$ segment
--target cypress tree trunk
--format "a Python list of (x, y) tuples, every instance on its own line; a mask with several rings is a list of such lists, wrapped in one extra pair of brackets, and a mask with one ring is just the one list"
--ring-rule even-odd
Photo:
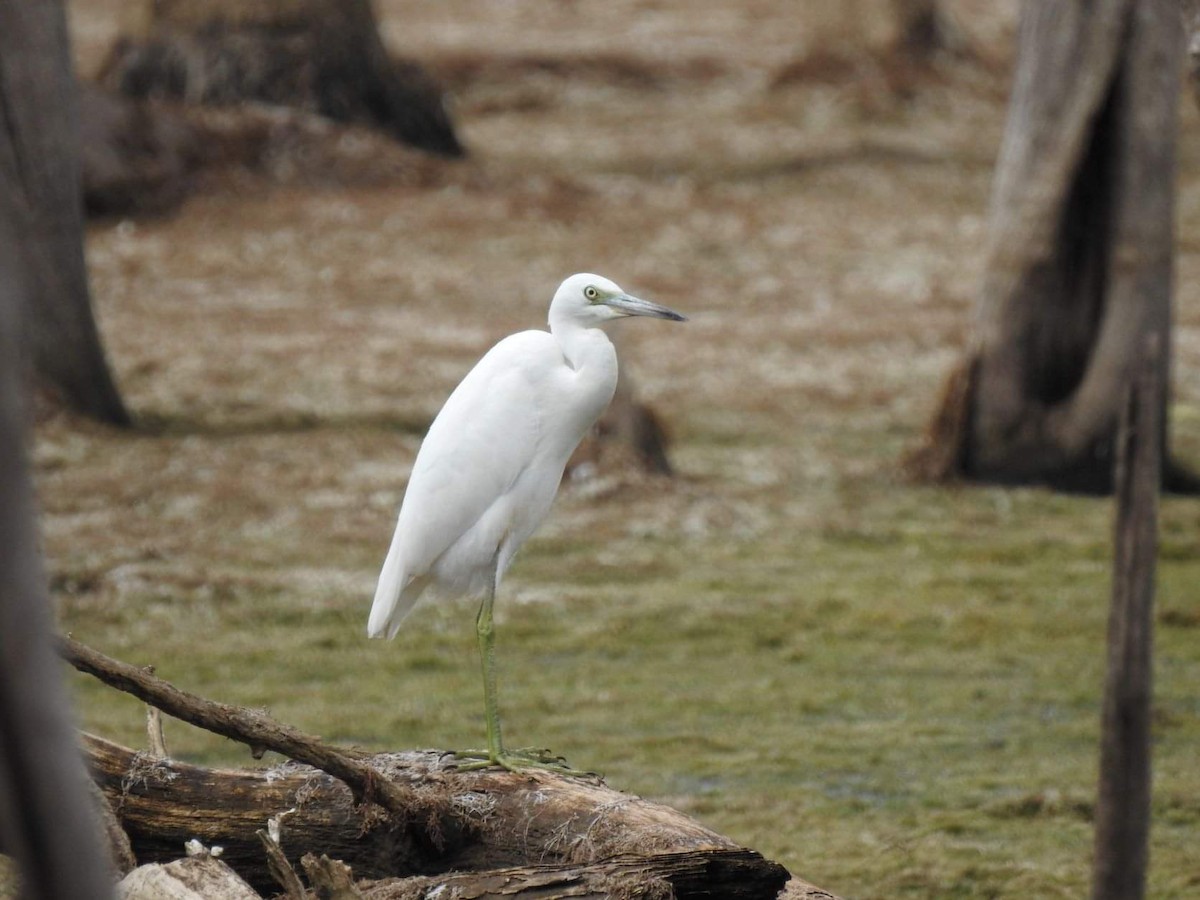
[[(1007, 483), (1043, 483), (1068, 489), (1101, 492), (1110, 491), (1119, 403), (1149, 333), (1159, 335), (1161, 403), (1166, 410), (1170, 342), (1175, 154), (1182, 34), (1176, 0), (1062, 0), (1023, 6), (1013, 95), (993, 189), (988, 260), (978, 304), (973, 340), (951, 380), (927, 443), (914, 459), (918, 472), (932, 478), (958, 477)], [(1166, 465), (1163, 480), (1172, 489), (1194, 489), (1196, 485), (1177, 468)]]
[(0, 215), (14, 223), (15, 264), (21, 267), (26, 288), (24, 317), (30, 362), (37, 376), (75, 410), (102, 421), (125, 426), (131, 421), (108, 367), (91, 307), (84, 256), (80, 177), (77, 90), (69, 54), (64, 10), (60, 2), (0, 3)]

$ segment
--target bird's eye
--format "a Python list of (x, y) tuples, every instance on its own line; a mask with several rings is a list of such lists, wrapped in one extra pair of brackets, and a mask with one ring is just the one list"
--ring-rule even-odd
[(599, 295), (598, 290), (593, 286), (589, 286), (584, 289), (584, 296), (589, 300), (595, 301)]

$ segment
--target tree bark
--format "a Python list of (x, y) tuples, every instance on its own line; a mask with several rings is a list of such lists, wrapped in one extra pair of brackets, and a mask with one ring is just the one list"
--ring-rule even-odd
[(111, 896), (105, 859), (61, 679), (60, 664), (54, 653), (52, 615), (35, 532), (33, 494), (25, 452), (25, 415), (18, 348), (21, 316), (29, 306), (23, 294), (26, 284), (11, 206), (0, 203), (0, 848), (15, 859), (21, 871), (24, 895), (52, 900), (81, 900)]
[[(1168, 383), (1173, 252), (1173, 204), (1181, 32), (1176, 0), (1064, 0), (1058, 3), (1024, 4), (1013, 94), (993, 190), (988, 257), (971, 343), (936, 416), (927, 444), (913, 459), (917, 472), (931, 478), (961, 477), (1004, 483), (1043, 483), (1068, 489), (1101, 492), (1110, 490), (1119, 403), (1148, 334), (1160, 336), (1160, 402), (1165, 410)], [(1169, 487), (1195, 488), (1177, 468), (1165, 466)]]
[(76, 88), (69, 54), (64, 10), (59, 2), (0, 3), (0, 214), (14, 219), (19, 261), (26, 281), (26, 327), (34, 372), (73, 409), (102, 421), (125, 426), (131, 421), (109, 369), (91, 307), (84, 256), (79, 157), (80, 140)]

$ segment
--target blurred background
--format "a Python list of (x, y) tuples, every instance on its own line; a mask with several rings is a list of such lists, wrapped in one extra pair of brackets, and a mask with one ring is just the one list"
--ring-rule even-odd
[[(84, 106), (91, 295), (116, 380), (139, 427), (115, 430), (43, 403), (34, 451), (44, 542), (62, 627), (81, 640), (210, 698), (256, 707), (327, 739), (374, 749), (478, 746), (482, 724), (471, 601), (422, 605), (391, 644), (365, 640), (366, 613), (412, 461), (426, 426), (463, 373), (502, 335), (542, 324), (553, 289), (569, 273), (591, 270), (690, 316), (687, 326), (616, 329), (633, 399), (664, 445), (672, 475), (616, 443), (595, 442), (579, 459), (549, 519), (516, 561), (497, 604), (502, 712), (512, 746), (546, 745), (621, 789), (666, 802), (844, 897), (1081, 896), (1088, 881), (1110, 563), (1111, 501), (1038, 489), (920, 485), (904, 469), (968, 340), (985, 254), (988, 197), (1008, 99), (1018, 3), (956, 0), (935, 9), (913, 2), (381, 0), (377, 33), (427, 114), (385, 127), (373, 119), (391, 100), (179, 109), (96, 98)], [(1185, 897), (1199, 887), (1200, 773), (1194, 751), (1200, 736), (1200, 506), (1169, 498), (1162, 503), (1151, 896)], [(1172, 442), (1177, 459), (1200, 466), (1199, 125), (1192, 95), (1183, 95)], [(67, 7), (79, 75), (137, 92), (136, 42), (156, 34), (145, 3), (75, 0)], [(72, 682), (84, 728), (134, 747), (145, 742), (142, 705), (81, 677)], [(166, 725), (172, 755), (209, 764), (249, 765), (243, 748), (175, 722)], [(221, 14), (259, 31), (298, 6), (262, 2)], [(193, 26), (222, 2), (158, 3), (159, 17)]]

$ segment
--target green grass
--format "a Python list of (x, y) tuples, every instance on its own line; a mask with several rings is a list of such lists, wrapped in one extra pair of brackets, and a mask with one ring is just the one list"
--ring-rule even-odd
[[(519, 558), (497, 603), (501, 709), (511, 745), (545, 744), (623, 789), (672, 804), (846, 898), (1084, 897), (1089, 878), (1110, 561), (1110, 502), (1030, 490), (918, 488), (897, 475), (966, 336), (984, 259), (991, 167), (1004, 122), (1003, 86), (970, 65), (891, 97), (870, 64), (850, 83), (765, 88), (796, 52), (861, 40), (861, 22), (887, 20), (886, 5), (809, 4), (801, 23), (792, 4), (762, 2), (738, 17), (719, 4), (652, 4), (650, 32), (588, 4), (428, 4), (402, 9), (411, 52), (443, 59), (451, 20), (456, 53), (543, 55), (544, 45), (657, 62), (712, 55), (730, 74), (650, 91), (590, 80), (548, 86), (537, 70), (458, 92), (473, 160), (425, 168), (414, 182), (339, 185), (335, 177), (195, 195), (178, 215), (90, 231), (88, 250), (95, 304), (121, 386), (148, 428), (130, 436), (56, 416), (40, 424), (34, 449), (47, 559), (63, 626), (81, 640), (211, 698), (258, 707), (331, 740), (375, 748), (478, 746), (484, 726), (470, 603), (423, 605), (390, 644), (365, 640), (366, 610), (419, 433), (461, 373), (502, 333), (542, 322), (548, 291), (569, 271), (597, 271), (693, 317), (686, 326), (624, 329), (621, 361), (674, 436), (675, 481), (572, 487)], [(1151, 898), (1188, 898), (1200, 892), (1200, 542), (1196, 501), (1164, 502), (1158, 596)], [(1187, 244), (1180, 250), (1172, 441), (1186, 460), (1200, 460), (1198, 253)], [(135, 747), (145, 743), (141, 705), (84, 677), (70, 678), (85, 727)], [(175, 756), (210, 764), (254, 765), (243, 747), (174, 722), (165, 735)], [(1195, 233), (1200, 191), (1186, 138), (1180, 176), (1180, 234)], [(963, 26), (1008, 22), (990, 4), (975, 3)]]
[[(603, 533), (570, 524), (590, 503), (570, 493), (562, 501), (561, 525), (527, 547), (500, 602), (499, 651), (503, 716), (511, 742), (547, 744), (577, 764), (605, 772), (611, 785), (673, 804), (818, 883), (852, 897), (1081, 896), (1088, 880), (1108, 578), (1109, 504), (1027, 490), (919, 488), (877, 474), (821, 496), (816, 527), (794, 527), (780, 509), (741, 537), (724, 529), (700, 537), (634, 528), (613, 500)], [(470, 604), (423, 605), (391, 645), (363, 640), (364, 597), (341, 591), (299, 601), (286, 590), (264, 588), (248, 575), (209, 589), (136, 591), (117, 604), (66, 605), (65, 626), (84, 639), (202, 694), (256, 707), (336, 741), (378, 747), (477, 745), (482, 723)], [(1196, 515), (1190, 503), (1164, 504), (1158, 648), (1151, 897), (1184, 897), (1196, 889), (1195, 838), (1200, 831), (1200, 718), (1195, 689), (1200, 677), (1195, 611), (1200, 555), (1186, 548)], [(80, 677), (74, 681), (86, 727), (140, 746), (139, 705)], [(207, 763), (250, 764), (243, 750), (225, 741), (176, 724), (166, 735), (177, 754)], [(704, 491), (680, 486), (665, 500), (685, 518), (704, 502)]]

